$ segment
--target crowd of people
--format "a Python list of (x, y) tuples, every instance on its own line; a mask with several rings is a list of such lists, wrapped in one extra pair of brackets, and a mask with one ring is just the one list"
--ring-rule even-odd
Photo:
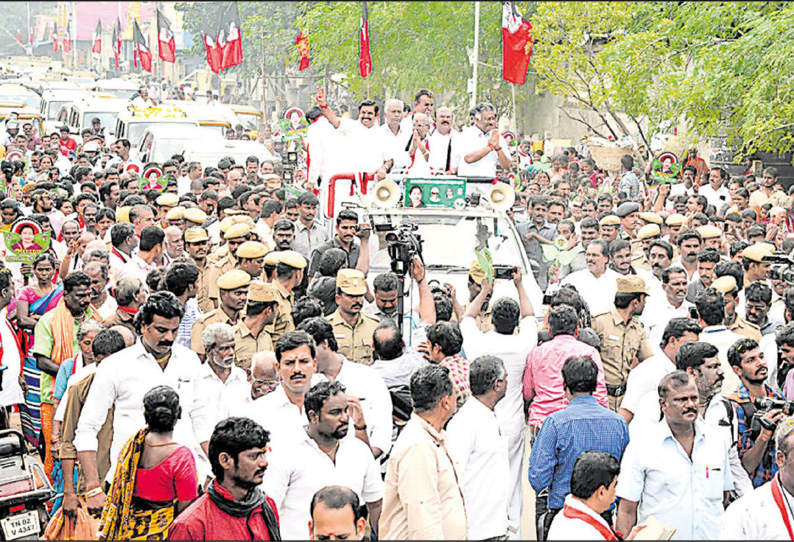
[[(128, 139), (109, 140), (100, 122), (77, 143), (67, 132), (37, 135), (5, 121), (5, 152), (18, 150), (24, 158), (0, 163), (7, 198), (0, 201), (0, 232), (13, 232), (22, 219), (51, 236), (38, 249), (21, 237), (34, 258), (9, 258), (17, 249), (5, 246), (0, 274), (0, 400), (8, 426), (20, 430), (63, 496), (62, 513), (73, 518), (81, 506), (100, 519), (100, 535), (107, 539), (247, 540), (354, 539), (632, 539), (644, 530), (652, 539), (791, 538), (794, 434), (794, 264), (785, 263), (794, 248), (789, 197), (773, 168), (734, 178), (689, 152), (681, 178), (658, 186), (625, 155), (620, 172), (605, 172), (580, 148), (548, 149), (519, 135), (512, 146), (498, 130), (495, 107), (482, 102), (461, 120), (423, 89), (408, 103), (390, 99), (383, 105), (362, 101), (355, 120), (330, 107), (321, 91), (308, 113), (307, 170), (285, 182), (281, 163), (223, 159), (213, 168), (175, 156), (159, 166), (167, 177), (164, 190), (140, 190)], [(370, 273), (372, 227), (352, 208), (338, 211), (327, 228), (319, 217), (331, 177), (341, 171), (370, 173), (379, 180), (400, 169), (411, 177), (440, 173), (474, 179), (507, 179), (517, 198), (507, 213), (534, 268), (512, 267), (508, 295), (494, 299), (492, 271), (472, 253), (467, 292), (429, 282), (425, 263), (415, 256), (406, 275), (419, 294), (399, 315), (401, 279), (395, 272)], [(525, 475), (535, 494), (534, 530), (521, 532)], [(544, 292), (543, 304), (533, 303), (524, 286), (528, 278)]]

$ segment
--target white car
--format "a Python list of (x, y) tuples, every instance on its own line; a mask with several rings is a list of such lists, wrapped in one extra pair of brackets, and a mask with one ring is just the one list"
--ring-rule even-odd
[(188, 149), (198, 145), (210, 144), (216, 146), (222, 146), (225, 140), (216, 130), (199, 127), (164, 124), (157, 124), (146, 128), (135, 154), (135, 158), (143, 163), (151, 161), (162, 163), (170, 159), (175, 154), (184, 154)]
[(237, 164), (245, 164), (246, 159), (250, 156), (256, 156), (260, 161), (275, 160), (275, 157), (269, 152), (265, 146), (255, 141), (231, 140), (225, 140), (220, 144), (210, 141), (190, 146), (185, 152), (184, 156), (186, 161), (197, 161), (201, 163), (203, 168), (211, 166), (216, 168), (218, 163), (222, 158), (230, 156), (234, 159)]

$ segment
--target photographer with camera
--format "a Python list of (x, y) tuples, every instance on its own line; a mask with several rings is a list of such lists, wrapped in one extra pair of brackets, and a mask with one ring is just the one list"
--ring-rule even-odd
[[(775, 460), (775, 447), (772, 439), (777, 423), (783, 416), (783, 397), (765, 383), (768, 373), (766, 361), (758, 343), (750, 339), (742, 338), (734, 343), (728, 351), (728, 361), (733, 371), (742, 380), (739, 388), (728, 397), (734, 406), (738, 427), (738, 452), (743, 465), (750, 476), (754, 487), (758, 487), (771, 479), (777, 471)], [(781, 402), (781, 408), (774, 404), (772, 409), (766, 403), (764, 408), (759, 408), (758, 399), (770, 398)]]

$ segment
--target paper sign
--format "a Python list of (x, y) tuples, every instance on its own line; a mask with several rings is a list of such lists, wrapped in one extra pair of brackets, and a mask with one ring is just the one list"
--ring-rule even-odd
[(156, 175), (150, 175), (148, 179), (142, 176), (137, 176), (138, 186), (140, 191), (146, 191), (144, 190), (154, 189), (161, 193), (164, 191), (168, 184), (170, 176), (165, 175), (157, 177)]
[(49, 249), (50, 243), (50, 232), (43, 232), (41, 227), (36, 221), (28, 219), (19, 219), (12, 224), (10, 231), (3, 231), (3, 238), (6, 250), (5, 262), (11, 262), (32, 263), (41, 254)]
[(492, 284), (494, 283), (494, 270), (492, 256), (489, 249), (485, 248), (481, 250), (475, 250), (475, 254), (478, 262), (480, 266), (483, 270), (485, 274), (485, 278)]
[(465, 208), (466, 179), (448, 178), (442, 180), (430, 178), (406, 178), (404, 188), (404, 207), (413, 208), (448, 208), (461, 209)]
[(676, 184), (680, 182), (679, 175), (681, 171), (681, 164), (675, 154), (671, 152), (666, 152), (653, 159), (652, 163), (651, 180), (663, 184)]

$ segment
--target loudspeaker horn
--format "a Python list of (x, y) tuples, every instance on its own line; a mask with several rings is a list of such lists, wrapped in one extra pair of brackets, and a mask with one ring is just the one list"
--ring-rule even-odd
[(372, 190), (374, 199), (373, 201), (376, 207), (383, 208), (393, 207), (400, 200), (402, 195), (399, 186), (393, 181), (389, 179), (384, 179), (375, 184)]
[(501, 211), (506, 210), (512, 207), (515, 201), (515, 192), (511, 186), (505, 183), (498, 183), (489, 191), (489, 199), (491, 203), (491, 207), (495, 210)]

